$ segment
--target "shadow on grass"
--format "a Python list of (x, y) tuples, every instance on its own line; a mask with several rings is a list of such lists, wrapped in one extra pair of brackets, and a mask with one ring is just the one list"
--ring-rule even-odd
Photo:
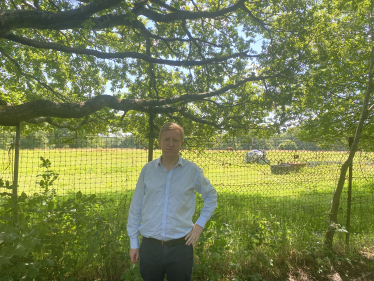
[[(302, 195), (296, 196), (270, 196), (258, 194), (222, 193), (218, 194), (218, 211), (223, 222), (230, 224), (239, 228), (245, 230), (247, 223), (255, 216), (267, 218), (275, 216), (280, 223), (285, 223), (289, 226), (294, 225), (296, 229), (300, 228), (314, 232), (324, 231), (328, 225), (328, 216), (332, 194), (314, 191), (309, 193), (305, 191)], [(351, 229), (352, 233), (359, 233), (366, 232), (372, 229), (374, 225), (373, 215), (374, 213), (374, 203), (373, 205), (374, 195), (370, 189), (361, 188), (359, 191), (354, 191), (352, 195), (351, 220)], [(340, 224), (344, 226), (346, 222), (347, 210), (346, 193), (342, 195), (339, 213), (339, 218)], [(203, 203), (201, 198), (197, 196), (197, 207), (196, 216), (200, 213)]]
[[(353, 256), (349, 258), (345, 255), (337, 255), (334, 260), (329, 260), (325, 258), (321, 258), (313, 260), (301, 260), (291, 264), (292, 266), (287, 276), (284, 276), (285, 280), (297, 280), (310, 281), (314, 280), (323, 281), (370, 281), (374, 280), (374, 250), (370, 255), (360, 252), (354, 253)], [(266, 279), (270, 281), (280, 280), (278, 279)]]
[[(255, 217), (266, 218), (275, 217), (281, 224), (283, 223), (295, 230), (299, 229), (315, 233), (322, 233), (327, 229), (328, 223), (328, 214), (332, 197), (332, 193), (318, 192), (315, 191), (311, 192), (305, 192), (301, 195), (295, 196), (281, 196), (258, 194), (253, 194), (222, 192), (218, 193), (218, 207), (216, 211), (219, 215), (221, 221), (231, 225), (235, 228), (245, 232), (249, 222)], [(374, 225), (373, 215), (374, 213), (374, 195), (371, 186), (363, 186), (358, 191), (354, 191), (352, 196), (351, 229), (351, 233), (364, 233), (373, 229)], [(113, 206), (121, 208), (126, 214), (130, 205), (133, 192), (133, 190), (127, 190), (122, 192), (116, 192), (100, 193), (96, 194), (97, 199), (103, 203), (97, 205), (98, 209), (109, 218), (114, 216), (114, 212)], [(342, 226), (345, 226), (347, 212), (346, 193), (343, 192), (339, 212), (339, 221)], [(196, 209), (194, 221), (196, 221), (200, 213), (203, 206), (203, 201), (199, 195), (196, 195)], [(66, 195), (58, 197), (58, 200), (66, 200), (75, 196), (73, 192)]]

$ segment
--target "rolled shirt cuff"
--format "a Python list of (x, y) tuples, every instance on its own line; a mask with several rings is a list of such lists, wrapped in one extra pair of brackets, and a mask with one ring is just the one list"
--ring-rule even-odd
[(204, 228), (206, 223), (207, 223), (208, 219), (206, 219), (201, 217), (196, 221), (196, 225), (197, 224)]
[(130, 238), (130, 248), (133, 249), (138, 249), (140, 247), (139, 240), (138, 238)]

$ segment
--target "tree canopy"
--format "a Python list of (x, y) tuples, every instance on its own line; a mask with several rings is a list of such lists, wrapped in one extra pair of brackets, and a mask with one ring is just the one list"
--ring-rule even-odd
[[(65, 127), (75, 130), (82, 126), (86, 129), (101, 133), (118, 127), (126, 131), (149, 130), (150, 117), (156, 126), (167, 120), (174, 120), (193, 129), (194, 135), (221, 130), (241, 130), (269, 128), (266, 118), (271, 111), (288, 103), (285, 99), (271, 97), (266, 90), (267, 81), (287, 78), (287, 65), (272, 67), (271, 62), (273, 55), (270, 44), (275, 32), (271, 27), (274, 15), (280, 12), (278, 5), (269, 2), (240, 0), (236, 1), (153, 1), (85, 0), (28, 1), (14, 0), (0, 3), (0, 53), (1, 57), (0, 125), (13, 126), (21, 122), (32, 124), (46, 123), (58, 127)], [(262, 45), (255, 50), (254, 46), (260, 37)], [(283, 6), (283, 10), (300, 9), (292, 6)], [(260, 67), (261, 61), (268, 63), (267, 67)]]
[[(330, 143), (353, 135), (361, 111), (368, 73), (370, 50), (370, 33), (372, 1), (304, 1), (298, 0), (276, 1), (248, 1), (244, 0), (222, 1), (181, 1), (57, 0), (13, 1), (0, 2), (0, 125), (13, 126), (21, 122), (47, 130), (49, 126), (102, 133), (119, 130), (145, 136), (155, 135), (160, 125), (168, 120), (174, 120), (186, 127), (186, 136), (209, 136), (218, 131), (230, 132), (234, 136), (247, 135), (256, 136), (277, 130), (282, 125), (300, 125), (300, 137), (306, 140)], [(370, 110), (362, 138), (367, 148), (370, 144), (374, 130), (370, 130), (372, 114)]]
[(305, 66), (305, 71), (297, 75), (299, 80), (300, 90), (304, 92), (304, 98), (295, 101), (293, 109), (295, 114), (301, 118), (298, 120), (300, 137), (305, 140), (322, 142), (328, 144), (337, 141), (342, 141), (344, 146), (348, 148), (348, 137), (354, 137), (364, 106), (364, 97), (368, 90), (369, 105), (365, 117), (364, 128), (360, 140), (360, 149), (370, 150), (374, 148), (373, 137), (374, 130), (372, 120), (374, 115), (373, 110), (374, 98), (371, 87), (368, 89), (368, 80), (370, 76), (370, 59), (372, 50), (373, 24), (373, 1), (337, 1), (323, 1), (316, 7), (307, 37), (303, 42), (309, 42), (305, 55), (299, 59)]

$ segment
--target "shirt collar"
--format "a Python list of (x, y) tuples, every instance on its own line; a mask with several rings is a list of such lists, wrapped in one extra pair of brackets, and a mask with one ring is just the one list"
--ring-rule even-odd
[[(179, 159), (176, 165), (176, 166), (180, 165), (183, 166), (183, 157), (182, 159), (181, 155), (179, 155)], [(158, 166), (162, 164), (161, 161), (161, 156), (155, 160), (155, 165)]]

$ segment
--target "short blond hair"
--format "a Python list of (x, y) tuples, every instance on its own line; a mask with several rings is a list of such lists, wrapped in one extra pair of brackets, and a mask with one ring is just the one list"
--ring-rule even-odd
[(181, 141), (183, 142), (184, 140), (184, 131), (182, 127), (176, 123), (172, 122), (169, 122), (165, 124), (161, 127), (159, 134), (159, 139), (161, 139), (162, 132), (166, 131), (167, 130), (177, 130), (181, 133), (182, 139)]

